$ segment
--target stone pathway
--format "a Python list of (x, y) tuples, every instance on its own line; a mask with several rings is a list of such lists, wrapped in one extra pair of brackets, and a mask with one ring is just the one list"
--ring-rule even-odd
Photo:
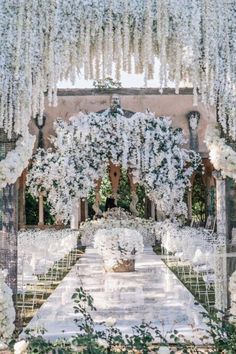
[(75, 288), (81, 286), (94, 297), (94, 304), (97, 309), (92, 315), (96, 323), (104, 321), (115, 322), (115, 326), (121, 329), (123, 333), (132, 333), (131, 327), (139, 324), (143, 321), (147, 322), (152, 321), (168, 340), (168, 332), (176, 329), (190, 339), (191, 337), (197, 344), (199, 336), (204, 333), (206, 328), (201, 313), (205, 311), (202, 306), (196, 305), (193, 296), (167, 267), (159, 256), (155, 254), (151, 248), (145, 248), (144, 253), (136, 259), (136, 271), (132, 273), (104, 273), (101, 258), (93, 248), (87, 248), (85, 253), (78, 262), (32, 319), (27, 328), (43, 328), (47, 330), (44, 336), (52, 340), (62, 337), (70, 337), (76, 333), (76, 325), (73, 320), (76, 316), (73, 310), (73, 302), (71, 298)]

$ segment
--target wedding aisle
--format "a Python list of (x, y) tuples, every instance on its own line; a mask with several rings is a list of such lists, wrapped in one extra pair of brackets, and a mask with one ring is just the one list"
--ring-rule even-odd
[(43, 337), (53, 340), (59, 338), (68, 338), (76, 333), (77, 327), (73, 320), (79, 315), (74, 315), (72, 295), (75, 288), (81, 286), (93, 296), (96, 309), (92, 314), (94, 320), (98, 323), (102, 321), (113, 324), (125, 333), (132, 333), (131, 326), (140, 324), (143, 319), (146, 323), (151, 320), (168, 339), (168, 331), (176, 329), (188, 338), (193, 338), (197, 344), (197, 338), (205, 332), (206, 328), (201, 313), (205, 310), (200, 305), (196, 305), (193, 296), (167, 267), (158, 255), (154, 253), (151, 247), (146, 247), (143, 254), (137, 257), (136, 264), (136, 271), (132, 273), (104, 273), (101, 258), (97, 253), (95, 249), (87, 248), (85, 253), (74, 267), (40, 309), (26, 328), (44, 328), (46, 332)]

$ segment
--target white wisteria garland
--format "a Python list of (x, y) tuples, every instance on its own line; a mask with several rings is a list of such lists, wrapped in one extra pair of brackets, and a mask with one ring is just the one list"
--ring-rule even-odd
[(14, 324), (15, 318), (15, 312), (13, 304), (12, 295), (12, 290), (6, 285), (5, 280), (7, 275), (7, 271), (5, 270), (0, 269), (0, 350), (2, 349), (6, 349), (6, 347), (5, 347), (9, 340), (11, 340), (13, 332), (15, 328)]
[(59, 119), (55, 127), (57, 136), (53, 141), (56, 152), (39, 150), (38, 154), (34, 157), (33, 166), (29, 173), (27, 182), (30, 193), (37, 197), (39, 190), (44, 189), (48, 192), (48, 199), (51, 204), (53, 213), (62, 220), (69, 220), (73, 206), (73, 201), (87, 196), (90, 190), (96, 186), (96, 181), (104, 176), (110, 161), (114, 164), (120, 165), (125, 169), (129, 168), (132, 172), (133, 182), (142, 184), (149, 195), (166, 215), (173, 216), (186, 215), (186, 205), (183, 201), (184, 194), (190, 178), (200, 161), (200, 156), (191, 150), (185, 149), (181, 146), (185, 143), (182, 130), (172, 128), (170, 119), (166, 117), (157, 117), (152, 113), (135, 113), (130, 119), (124, 116), (122, 110), (118, 108), (115, 112), (111, 108), (100, 114), (93, 113), (87, 114), (80, 114), (76, 117), (72, 117), (68, 123)]
[(225, 138), (222, 139), (219, 125), (216, 123), (209, 123), (206, 134), (205, 141), (207, 146), (209, 150), (209, 156), (211, 161), (213, 165), (216, 170), (220, 170), (223, 177), (227, 176), (236, 180), (236, 151), (230, 146), (226, 142)]
[(49, 104), (56, 104), (57, 84), (60, 79), (69, 78), (74, 82), (77, 73), (84, 70), (85, 79), (100, 79), (111, 75), (114, 62), (117, 80), (119, 80), (121, 71), (131, 72), (134, 66), (135, 73), (145, 73), (145, 81), (153, 77), (155, 57), (159, 58), (160, 90), (167, 86), (168, 79), (174, 81), (178, 94), (180, 81), (192, 82), (195, 104), (199, 95), (203, 103), (214, 105), (218, 102), (220, 122), (225, 132), (236, 138), (236, 18), (235, 1), (209, 0), (118, 0), (114, 1), (100, 0), (50, 0), (46, 1), (36, 0), (22, 0), (17, 2), (0, 1), (0, 44), (1, 48), (0, 61), (0, 124), (10, 137), (12, 132), (24, 135), (30, 118), (38, 113), (42, 118), (44, 106), (44, 93), (47, 92)]
[(26, 138), (21, 137), (17, 140), (15, 148), (7, 153), (5, 159), (0, 161), (0, 189), (6, 187), (7, 184), (11, 184), (15, 183), (17, 179), (21, 174), (28, 164), (28, 162), (32, 156), (35, 141), (36, 137), (28, 134)]

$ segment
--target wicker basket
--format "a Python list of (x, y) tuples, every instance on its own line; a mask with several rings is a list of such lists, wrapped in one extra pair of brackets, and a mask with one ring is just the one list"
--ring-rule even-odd
[(119, 263), (116, 264), (112, 266), (106, 265), (106, 263), (104, 263), (104, 268), (105, 272), (134, 272), (135, 270), (135, 260), (133, 259), (129, 260), (120, 260)]

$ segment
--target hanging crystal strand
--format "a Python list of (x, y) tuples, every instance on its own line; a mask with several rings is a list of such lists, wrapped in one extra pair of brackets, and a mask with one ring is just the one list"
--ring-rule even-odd
[(90, 24), (90, 20), (87, 20), (85, 23), (85, 38), (84, 55), (84, 76), (85, 80), (88, 80), (90, 76), (89, 68), (90, 58)]
[(5, 95), (1, 94), (3, 95), (0, 95), (0, 128), (3, 128), (4, 122), (4, 105), (5, 107), (4, 101)]
[(114, 44), (114, 59), (115, 63), (116, 79), (117, 80), (119, 81), (121, 77), (121, 67), (122, 49), (122, 38), (120, 21), (118, 21), (115, 31), (114, 41), (113, 46)]
[(134, 61), (135, 69), (135, 74), (139, 74), (139, 69), (140, 59), (139, 55), (140, 45), (138, 25), (138, 21), (136, 19), (134, 27), (133, 44)]
[(103, 36), (102, 29), (101, 26), (98, 30), (97, 38), (95, 46), (96, 53), (95, 54), (95, 76), (97, 80), (99, 80), (101, 75), (101, 66), (102, 48), (102, 40)]
[(126, 73), (128, 70), (128, 58), (130, 50), (129, 46), (130, 44), (130, 37), (129, 18), (129, 12), (128, 5), (126, 0), (122, 0), (124, 1), (123, 7), (124, 5), (123, 22), (122, 20), (123, 26), (123, 69)]
[(90, 74), (89, 79), (92, 80), (94, 79), (94, 74), (95, 76), (94, 69), (94, 56), (95, 58), (94, 52), (94, 48), (92, 45), (90, 48), (90, 55), (89, 70)]
[(79, 34), (77, 50), (77, 57), (78, 63), (84, 64), (84, 60), (85, 44), (85, 20), (81, 21), (81, 22)]
[(112, 72), (113, 56), (113, 17), (112, 19), (113, 13), (113, 1), (111, 0), (109, 2), (108, 18), (107, 33), (107, 55), (108, 53), (107, 62), (107, 72), (108, 76), (112, 76)]
[(159, 0), (158, 4), (157, 15), (158, 13), (157, 22), (157, 31), (158, 41), (160, 49), (160, 89), (161, 93), (163, 91), (163, 87), (167, 86), (167, 67), (166, 69), (167, 52), (166, 54), (167, 48), (168, 30), (169, 22), (168, 9), (168, 5), (165, 0)]
[(144, 74), (145, 86), (147, 83), (147, 81), (149, 77), (149, 67), (152, 63), (153, 54), (152, 47), (152, 33), (153, 21), (151, 7), (151, 0), (147, 0), (146, 4), (144, 22), (144, 26), (142, 42), (142, 54), (144, 69)]
[(108, 65), (108, 39), (109, 33), (108, 28), (106, 25), (104, 29), (103, 44), (103, 51), (102, 49), (103, 57), (103, 65), (102, 69), (103, 73), (102, 74), (103, 80), (105, 79), (107, 75)]
[(16, 42), (17, 42), (16, 46), (15, 59), (15, 78), (17, 81), (19, 74), (19, 69), (20, 57), (20, 53), (22, 41), (22, 31), (23, 23), (24, 7), (24, 3), (21, 3), (19, 6), (18, 20), (17, 27), (17, 37)]
[(178, 94), (179, 94), (179, 88), (181, 76), (181, 56), (182, 48), (180, 42), (177, 43), (176, 54), (176, 58), (175, 71), (175, 75), (174, 79), (175, 83), (175, 93)]
[(192, 49), (192, 59), (190, 65), (192, 66), (190, 67), (191, 73), (191, 79), (193, 86), (193, 105), (196, 106), (198, 105), (198, 88), (200, 85), (200, 76), (199, 78), (200, 65), (201, 63), (199, 62), (201, 47), (201, 33), (200, 29), (201, 23), (201, 14), (200, 16), (201, 11), (201, 7), (198, 1), (199, 0), (193, 0), (192, 3), (192, 10), (190, 19), (189, 23), (190, 39), (191, 43), (190, 45)]
[(7, 135), (8, 139), (11, 139), (13, 130), (13, 104), (12, 89), (13, 81), (12, 84), (9, 89), (8, 106), (9, 107), (8, 112), (8, 121), (9, 119)]
[(9, 124), (8, 117), (9, 104), (8, 101), (8, 94), (10, 87), (10, 83), (8, 80), (6, 90), (7, 90), (6, 93), (4, 109), (4, 115), (3, 128), (5, 132), (8, 132), (8, 122)]

